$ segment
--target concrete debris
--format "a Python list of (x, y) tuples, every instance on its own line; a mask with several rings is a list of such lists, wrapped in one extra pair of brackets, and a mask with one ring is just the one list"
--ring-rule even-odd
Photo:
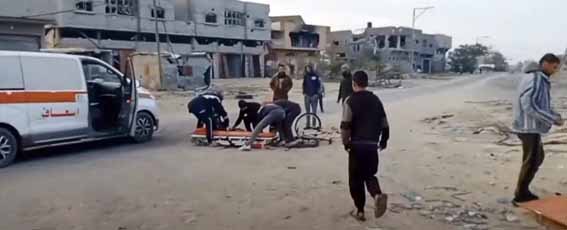
[(456, 115), (452, 114), (444, 114), (439, 116), (431, 117), (423, 119), (423, 123), (424, 122), (429, 124), (432, 123), (436, 121), (439, 123), (441, 121), (443, 121), (440, 123), (442, 124), (446, 122), (441, 120), (452, 118)]
[(333, 185), (337, 185), (343, 183), (339, 180), (334, 180), (336, 181), (332, 181), (332, 183)]
[(512, 222), (514, 223), (519, 222), (519, 220), (518, 216), (517, 216), (511, 212), (508, 211), (504, 211), (503, 214), (503, 219), (508, 222)]
[(455, 192), (459, 190), (455, 187), (447, 186), (429, 186), (431, 187), (426, 187), (425, 190), (440, 190), (455, 191)]
[(399, 194), (402, 196), (408, 200), (408, 201), (413, 202), (421, 201), (423, 198), (418, 194), (414, 192), (407, 192), (409, 193), (405, 193)]
[(497, 201), (497, 203), (506, 205), (510, 204), (510, 199), (508, 198), (499, 198)]
[(236, 96), (235, 97), (236, 99), (249, 100), (254, 98), (254, 96), (250, 94), (248, 94), (244, 92), (238, 92)]

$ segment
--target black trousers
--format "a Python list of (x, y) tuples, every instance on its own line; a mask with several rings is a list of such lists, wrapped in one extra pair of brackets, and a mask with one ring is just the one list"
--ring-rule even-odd
[(248, 132), (252, 132), (254, 128), (258, 125), (258, 121), (256, 121), (252, 119), (250, 119), (244, 118), (243, 121), (244, 124), (246, 129)]
[(517, 134), (522, 143), (523, 155), (523, 160), (521, 169), (515, 194), (517, 198), (523, 197), (529, 194), (529, 187), (534, 178), (536, 174), (543, 162), (545, 157), (541, 135), (537, 134)]
[(295, 139), (292, 129), (293, 123), (298, 116), (300, 115), (301, 111), (300, 109), (293, 109), (289, 111), (287, 111), (285, 120), (283, 125), (284, 125), (283, 129), (285, 137), (284, 137), (286, 142), (287, 141), (288, 143), (294, 141)]
[(364, 210), (366, 196), (365, 193), (365, 186), (372, 197), (382, 193), (379, 183), (378, 178), (375, 176), (378, 170), (379, 159), (377, 145), (353, 145), (349, 154), (349, 183), (350, 193), (355, 205), (359, 212), (363, 212)]
[(213, 140), (213, 132), (214, 130), (217, 126), (216, 122), (211, 115), (203, 114), (194, 114), (198, 120), (197, 127), (198, 128), (202, 128), (204, 123), (204, 125), (206, 128), (207, 140), (209, 144), (211, 144)]

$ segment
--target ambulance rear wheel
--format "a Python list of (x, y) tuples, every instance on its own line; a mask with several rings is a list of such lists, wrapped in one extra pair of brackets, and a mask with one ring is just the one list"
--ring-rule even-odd
[(14, 135), (10, 130), (3, 128), (0, 127), (0, 169), (9, 165), (15, 160), (16, 156), (19, 151), (19, 146), (17, 138)]

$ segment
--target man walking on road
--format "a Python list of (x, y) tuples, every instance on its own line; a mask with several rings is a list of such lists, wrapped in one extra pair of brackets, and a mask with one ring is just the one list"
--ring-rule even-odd
[(517, 133), (522, 143), (523, 151), (523, 161), (513, 202), (516, 204), (536, 200), (540, 198), (530, 191), (529, 187), (544, 159), (544, 150), (541, 135), (548, 133), (553, 125), (562, 126), (564, 122), (560, 114), (556, 113), (552, 108), (550, 94), (550, 77), (558, 71), (560, 63), (560, 59), (556, 56), (552, 54), (546, 54), (540, 61), (538, 70), (528, 71), (531, 75), (523, 79), (519, 86), (519, 95), (514, 107), (514, 114), (515, 120), (513, 124), (514, 133)]
[(368, 191), (375, 201), (375, 217), (380, 218), (385, 214), (387, 207), (387, 195), (382, 193), (376, 174), (378, 170), (379, 159), (378, 150), (382, 151), (386, 149), (390, 133), (386, 114), (382, 103), (376, 95), (365, 89), (368, 85), (368, 76), (364, 71), (359, 71), (354, 74), (352, 84), (354, 92), (345, 102), (343, 106), (343, 113), (341, 125), (341, 135), (344, 146), (349, 155), (349, 186), (351, 195), (357, 209), (350, 214), (359, 221), (365, 221), (364, 209), (365, 205), (365, 184)]

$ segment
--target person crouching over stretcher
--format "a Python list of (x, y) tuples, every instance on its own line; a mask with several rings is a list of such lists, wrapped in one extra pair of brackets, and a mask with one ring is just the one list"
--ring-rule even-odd
[(294, 140), (295, 142), (295, 138), (292, 131), (292, 127), (293, 123), (297, 117), (301, 114), (302, 110), (300, 105), (291, 101), (287, 100), (278, 100), (273, 103), (283, 108), (286, 114), (286, 118), (285, 118), (283, 126), (283, 130), (285, 137), (285, 143), (286, 147), (292, 147)]
[(286, 114), (284, 109), (280, 106), (272, 103), (268, 103), (263, 106), (259, 109), (258, 116), (259, 123), (255, 128), (249, 140), (247, 140), (243, 146), (238, 150), (245, 151), (251, 151), (252, 145), (256, 140), (261, 132), (270, 125), (276, 128), (279, 134), (280, 140), (286, 137), (283, 127), (285, 120)]
[(253, 128), (255, 128), (258, 124), (259, 120), (258, 119), (258, 113), (261, 107), (261, 104), (254, 102), (247, 102), (243, 100), (238, 101), (238, 105), (240, 109), (239, 115), (235, 123), (232, 128), (232, 130), (236, 130), (240, 123), (244, 122), (245, 127), (248, 132), (252, 132)]
[(204, 123), (206, 130), (207, 141), (210, 145), (213, 141), (213, 130), (220, 130), (225, 129), (229, 126), (229, 121), (227, 113), (222, 105), (223, 96), (221, 91), (214, 93), (207, 93), (200, 95), (193, 99), (188, 103), (188, 107), (189, 113), (192, 113), (198, 120), (197, 128), (202, 128)]

